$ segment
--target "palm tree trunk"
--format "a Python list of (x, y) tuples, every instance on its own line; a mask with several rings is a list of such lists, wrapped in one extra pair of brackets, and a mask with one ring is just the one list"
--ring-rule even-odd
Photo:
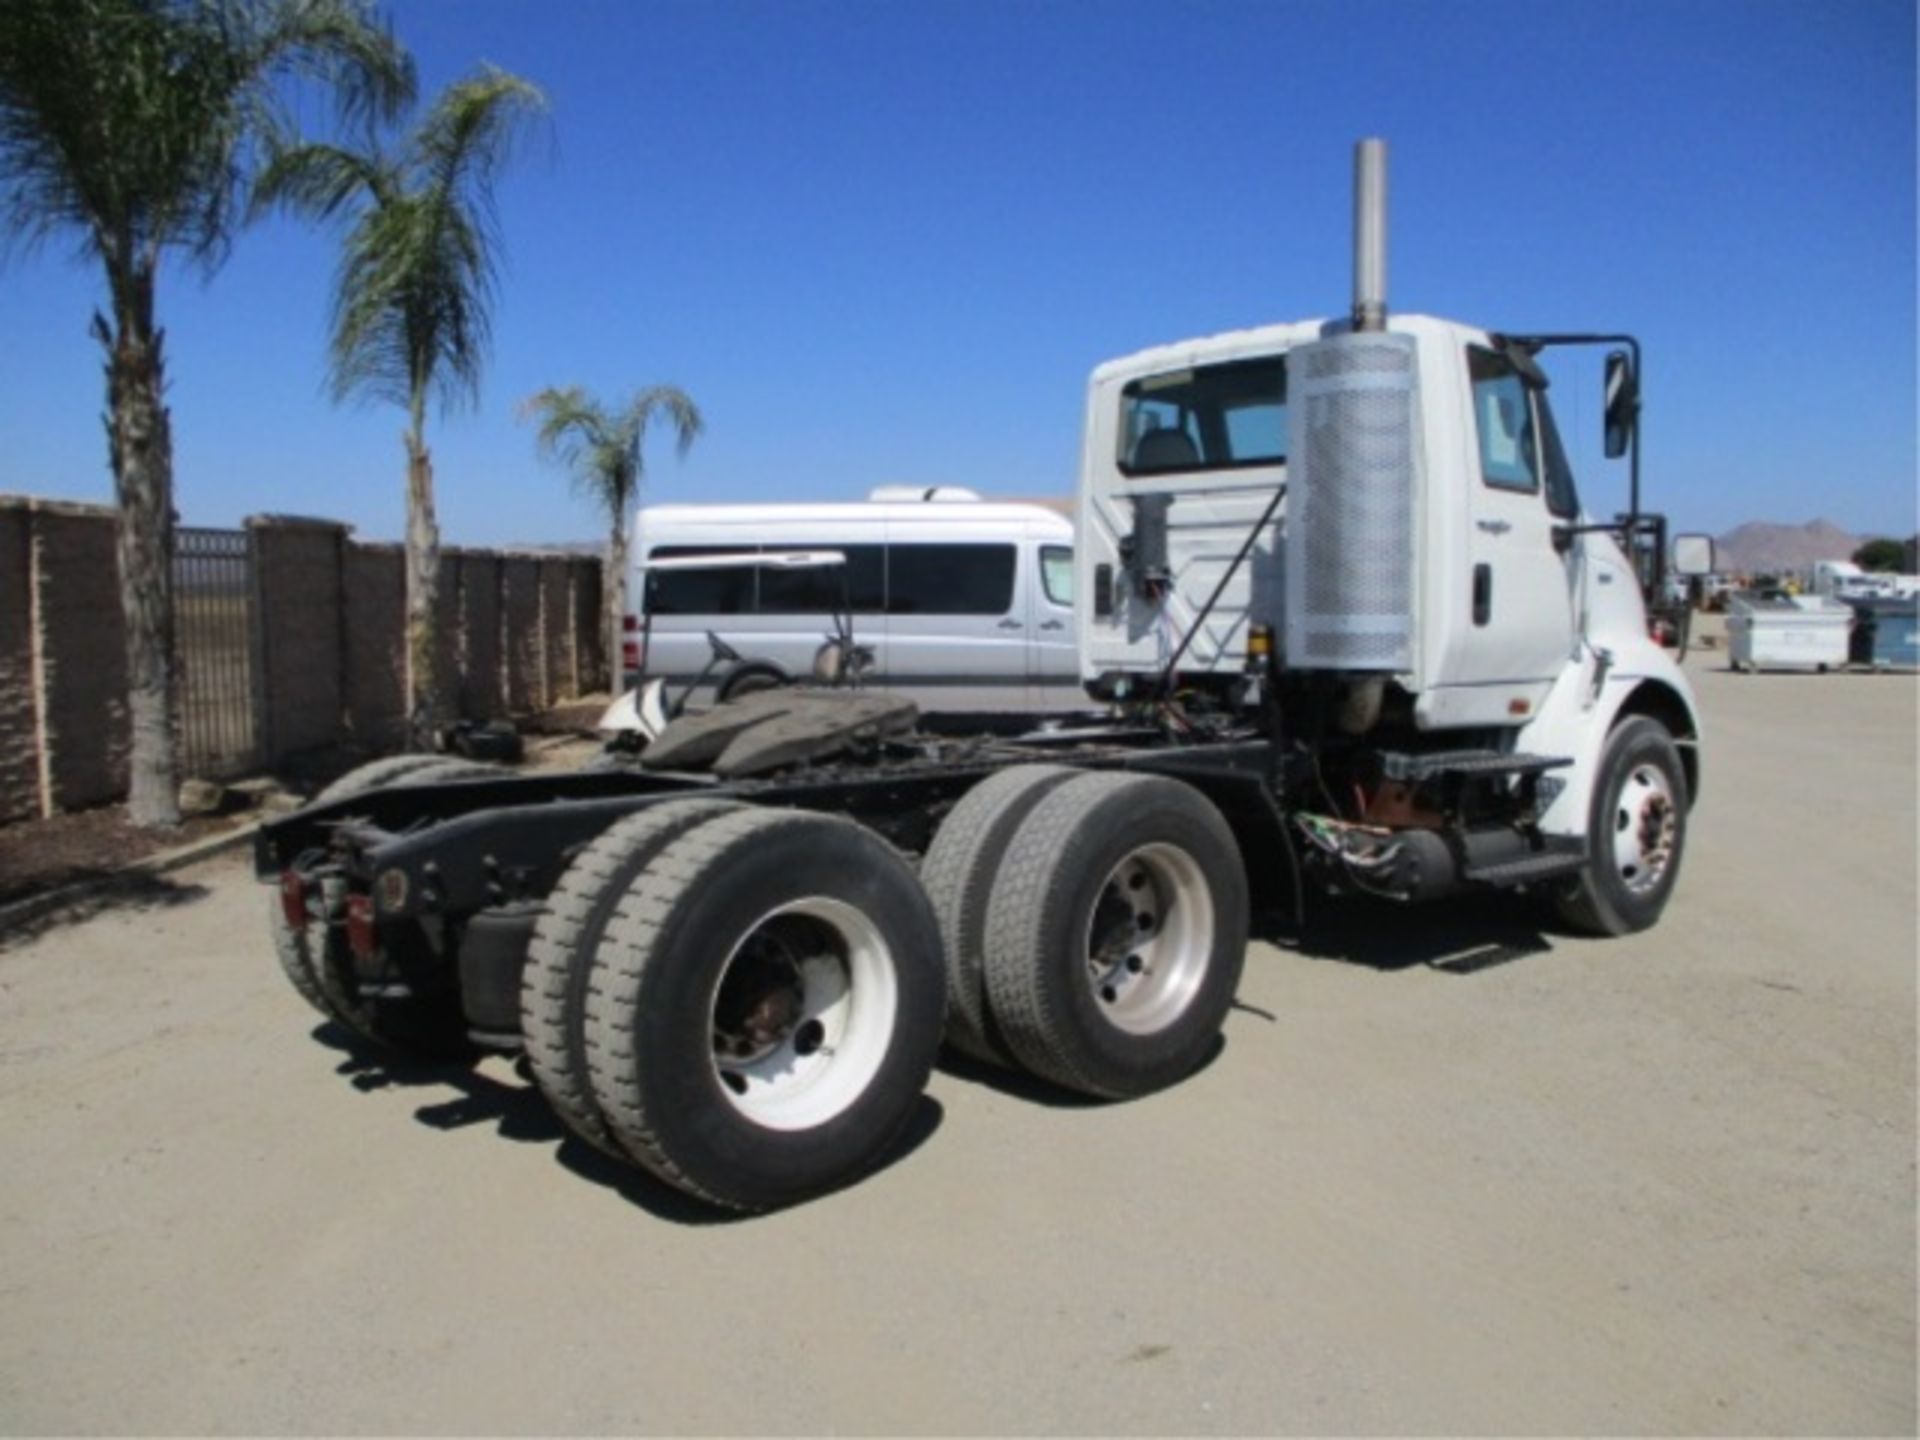
[(606, 651), (610, 692), (616, 697), (623, 692), (622, 656), (623, 652), (628, 546), (627, 532), (622, 517), (616, 517), (610, 533), (603, 583), (606, 629)]
[(175, 744), (171, 560), (175, 550), (170, 417), (164, 403), (163, 335), (153, 327), (153, 266), (136, 264), (109, 278), (115, 316), (112, 329), (96, 314), (94, 332), (107, 351), (108, 437), (119, 512), (117, 556), (125, 635), (130, 741), (129, 818), (142, 828), (178, 826), (180, 819)]
[(416, 406), (415, 421), (405, 436), (408, 458), (406, 557), (406, 642), (410, 693), (408, 737), (409, 749), (433, 750), (442, 720), (442, 696), (438, 671), (439, 599), (439, 536), (434, 508), (431, 459), (423, 439)]

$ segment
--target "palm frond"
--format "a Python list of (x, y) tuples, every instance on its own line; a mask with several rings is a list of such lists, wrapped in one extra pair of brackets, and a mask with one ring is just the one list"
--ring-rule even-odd
[(529, 398), (521, 407), (522, 417), (537, 420), (536, 449), (542, 455), (558, 460), (570, 470), (575, 489), (594, 498), (617, 528), (637, 498), (644, 471), (643, 448), (649, 421), (661, 412), (676, 426), (678, 452), (683, 456), (704, 427), (701, 414), (689, 396), (676, 386), (660, 385), (640, 390), (629, 404), (613, 414), (578, 386), (551, 387)]
[(162, 249), (178, 247), (212, 267), (223, 257), (242, 212), (246, 177), (288, 140), (284, 86), (304, 81), (324, 82), (341, 112), (350, 115), (383, 111), (411, 92), (411, 63), (361, 0), (8, 0), (0, 6), (0, 228), (15, 243), (32, 244), (62, 233), (107, 263), (110, 279), (153, 268)]

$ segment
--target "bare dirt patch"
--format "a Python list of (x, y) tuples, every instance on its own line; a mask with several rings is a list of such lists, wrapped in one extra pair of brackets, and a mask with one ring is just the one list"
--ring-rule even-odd
[(134, 862), (232, 829), (248, 817), (240, 813), (191, 818), (173, 829), (142, 830), (130, 823), (123, 807), (110, 806), (0, 827), (0, 905), (65, 885), (105, 877)]

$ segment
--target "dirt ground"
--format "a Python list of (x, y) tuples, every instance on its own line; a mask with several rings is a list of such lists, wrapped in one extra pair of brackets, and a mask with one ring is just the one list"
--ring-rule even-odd
[(1175, 1091), (1132, 1105), (1082, 1106), (980, 1070), (937, 1072), (912, 1144), (854, 1190), (770, 1218), (720, 1223), (562, 1136), (509, 1063), (462, 1071), (384, 1065), (315, 1019), (275, 970), (260, 922), (265, 898), (234, 857), (177, 876), (165, 893), (0, 953), (0, 1427), (11, 1432), (250, 1432), (1915, 1433), (1916, 682), (1909, 676), (1733, 676), (1710, 651), (1692, 659), (1709, 723), (1705, 789), (1677, 898), (1658, 930), (1626, 942), (1544, 935), (1511, 905), (1325, 912), (1298, 943), (1257, 945), (1218, 1060)]

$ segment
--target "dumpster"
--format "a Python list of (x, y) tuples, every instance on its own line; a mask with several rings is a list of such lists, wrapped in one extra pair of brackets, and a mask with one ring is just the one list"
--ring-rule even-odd
[(1864, 598), (1848, 602), (1856, 616), (1849, 658), (1855, 663), (1880, 667), (1920, 667), (1920, 599)]
[(1855, 612), (1845, 603), (1824, 596), (1790, 595), (1775, 591), (1737, 593), (1729, 602), (1727, 627), (1732, 666), (1737, 669), (1806, 668), (1821, 670), (1846, 666)]

